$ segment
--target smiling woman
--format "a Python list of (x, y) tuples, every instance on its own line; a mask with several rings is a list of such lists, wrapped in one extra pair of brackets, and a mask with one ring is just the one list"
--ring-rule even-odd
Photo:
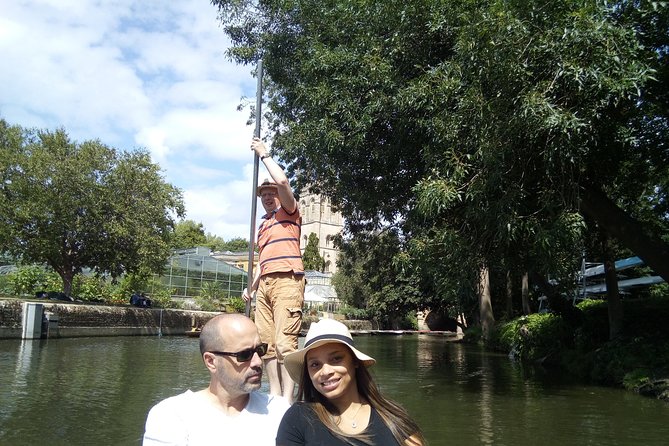
[(375, 363), (375, 359), (356, 349), (349, 331), (345, 325), (335, 320), (325, 319), (311, 325), (306, 337), (303, 349), (285, 356), (285, 365), (292, 378), (299, 383), (298, 402), (287, 411), (277, 433), (277, 446), (316, 445), (325, 443), (331, 445), (399, 445), (418, 446), (426, 444), (423, 435), (418, 426), (400, 405), (382, 396), (367, 369)]

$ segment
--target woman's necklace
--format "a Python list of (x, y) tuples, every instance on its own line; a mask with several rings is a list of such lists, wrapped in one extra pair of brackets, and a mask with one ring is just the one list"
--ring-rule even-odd
[(361, 402), (352, 418), (351, 425), (351, 426), (353, 429), (357, 428), (357, 425), (356, 418), (363, 404)]

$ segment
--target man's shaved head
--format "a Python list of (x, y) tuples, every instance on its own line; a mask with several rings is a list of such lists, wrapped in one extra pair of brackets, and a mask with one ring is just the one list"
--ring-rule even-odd
[(229, 343), (232, 338), (244, 328), (249, 328), (256, 329), (254, 323), (247, 316), (237, 313), (221, 314), (214, 317), (204, 325), (199, 338), (201, 355), (208, 351), (226, 351)]

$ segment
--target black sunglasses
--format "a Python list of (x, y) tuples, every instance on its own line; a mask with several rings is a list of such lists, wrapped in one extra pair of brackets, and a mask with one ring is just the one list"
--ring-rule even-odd
[(268, 347), (268, 343), (262, 343), (257, 346), (258, 347), (246, 349), (238, 352), (230, 352), (212, 351), (208, 352), (217, 355), (234, 356), (238, 362), (242, 363), (250, 361), (255, 353), (256, 353), (261, 357), (267, 353)]

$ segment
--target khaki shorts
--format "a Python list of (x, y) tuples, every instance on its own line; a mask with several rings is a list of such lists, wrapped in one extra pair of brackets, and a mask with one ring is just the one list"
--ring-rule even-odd
[(285, 354), (298, 350), (298, 336), (301, 330), (302, 314), (302, 308), (304, 300), (305, 280), (304, 275), (296, 275), (291, 272), (281, 273), (270, 273), (261, 277), (256, 296), (255, 322), (259, 331), (261, 342), (268, 344), (269, 348), (263, 359), (271, 359), (275, 357), (282, 363)]

